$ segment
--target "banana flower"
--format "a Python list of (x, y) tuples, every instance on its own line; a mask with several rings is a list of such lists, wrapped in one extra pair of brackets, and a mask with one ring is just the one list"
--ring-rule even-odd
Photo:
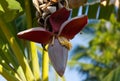
[(53, 66), (58, 74), (61, 76), (63, 76), (66, 66), (68, 55), (68, 49), (69, 51), (71, 47), (71, 43), (68, 41), (71, 39), (84, 28), (87, 23), (88, 18), (87, 17), (86, 15), (83, 15), (79, 17), (75, 17), (71, 19), (69, 19), (70, 14), (70, 10), (65, 9), (67, 8), (62, 8), (58, 10), (50, 15), (49, 20), (50, 25), (52, 29), (51, 31), (41, 27), (37, 27), (33, 28), (23, 31), (19, 32), (17, 35), (19, 38), (24, 39), (35, 42), (43, 44), (47, 44), (49, 45), (48, 47), (48, 51), (49, 57)]

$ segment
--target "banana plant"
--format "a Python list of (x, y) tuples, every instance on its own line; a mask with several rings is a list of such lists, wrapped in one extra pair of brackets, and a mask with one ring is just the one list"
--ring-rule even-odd
[[(77, 17), (72, 18), (70, 19), (71, 14), (73, 15), (77, 13), (76, 11), (74, 14), (74, 7), (78, 12), (78, 7), (81, 6), (85, 6), (85, 10), (84, 8), (83, 11), (84, 13), (84, 9), (87, 13), (86, 5), (90, 5), (87, 3), (93, 3), (95, 4), (101, 1), (89, 0), (78, 0), (78, 2), (75, 2), (75, 0), (31, 0), (33, 1), (27, 0), (0, 0), (0, 52), (0, 73), (6, 80), (11, 81), (48, 81), (49, 63), (49, 62), (51, 62), (57, 73), (61, 76), (63, 76), (67, 63), (68, 51), (69, 51), (71, 47), (70, 40), (78, 33), (84, 28), (87, 23), (88, 17), (85, 15)], [(39, 43), (43, 46), (39, 48), (43, 50), (41, 51), (42, 55), (42, 71), (40, 70), (41, 66), (40, 65), (37, 50), (38, 52), (38, 47), (35, 42)], [(23, 39), (18, 39), (21, 38)], [(22, 40), (25, 39), (27, 40)], [(28, 40), (30, 41), (25, 41)]]
[[(1, 49), (0, 56), (0, 72), (6, 80), (11, 81), (48, 81), (48, 77), (49, 63), (48, 54), (51, 61), (55, 69), (61, 77), (64, 73), (67, 61), (68, 51), (71, 47), (69, 40), (73, 38), (75, 34), (77, 34), (87, 23), (87, 16), (83, 16), (74, 18), (69, 20), (69, 18), (71, 10), (68, 5), (67, 0), (66, 2), (65, 0), (63, 4), (62, 1), (53, 0), (49, 1), (39, 0), (33, 0), (33, 5), (37, 8), (32, 10), (36, 12), (36, 16), (33, 17), (31, 5), (32, 1), (31, 3), (29, 0), (22, 1), (24, 0), (16, 0), (18, 1), (12, 0), (5, 0), (7, 1), (2, 0), (1, 2), (0, 0), (0, 51)], [(38, 59), (37, 48), (35, 43), (30, 41), (34, 41), (41, 43), (43, 48), (42, 51), (43, 51), (42, 58), (42, 76), (40, 76), (40, 68)], [(27, 37), (31, 37), (29, 38), (34, 40), (29, 41), (21, 40), (18, 37), (23, 38), (22, 37), (22, 36), (26, 38)], [(27, 29), (29, 30), (25, 30), (30, 32), (26, 34), (23, 32), (19, 33), (18, 33), (20, 30), (24, 30), (22, 29)], [(37, 23), (38, 28), (32, 28), (33, 27), (34, 20), (34, 18)], [(72, 33), (67, 35), (66, 36), (66, 31)], [(37, 33), (35, 32), (38, 32), (38, 38), (36, 41), (36, 37)], [(74, 26), (76, 31), (72, 31)], [(56, 50), (60, 51), (56, 54), (55, 52)], [(63, 14), (67, 14), (63, 16), (62, 17)], [(74, 24), (71, 27), (70, 25)], [(26, 36), (26, 35), (30, 35), (31, 36)], [(69, 28), (69, 26), (70, 27), (70, 31)], [(17, 32), (18, 36), (17, 38)], [(80, 22), (82, 23), (77, 23)]]

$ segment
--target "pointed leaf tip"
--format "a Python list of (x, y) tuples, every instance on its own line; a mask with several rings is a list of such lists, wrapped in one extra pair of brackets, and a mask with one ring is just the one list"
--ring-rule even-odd
[(88, 21), (88, 17), (85, 15), (81, 15), (83, 16), (72, 18), (72, 19), (67, 21), (64, 23), (63, 23), (61, 27), (58, 35), (66, 37), (67, 39), (71, 39), (84, 28)]
[(70, 10), (65, 9), (67, 8), (63, 8), (53, 13), (50, 17), (50, 19), (49, 19), (52, 26), (53, 32), (59, 32), (60, 27), (62, 24), (63, 23), (68, 19), (70, 14)]
[(35, 42), (45, 44), (49, 43), (50, 40), (52, 36), (52, 33), (48, 31), (45, 30), (45, 29), (38, 27), (36, 28), (32, 28), (18, 33), (17, 36), (22, 39), (24, 39)]
[(53, 66), (55, 70), (58, 74), (59, 76), (63, 76), (63, 74), (64, 74), (67, 62), (68, 54), (68, 50), (63, 46), (59, 43), (58, 39), (55, 39), (55, 40), (53, 45), (49, 45), (48, 52), (49, 50), (49, 57)]

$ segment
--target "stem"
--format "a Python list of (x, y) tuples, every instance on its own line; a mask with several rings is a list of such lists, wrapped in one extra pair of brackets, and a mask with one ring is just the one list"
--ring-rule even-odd
[[(25, 0), (25, 9), (26, 17), (27, 27), (28, 29), (32, 27), (32, 19), (30, 5), (29, 0)], [(32, 52), (31, 49), (32, 51), (32, 47), (30, 43), (31, 42), (27, 42), (28, 52), (28, 60), (30, 60), (31, 62), (32, 58), (31, 60), (32, 56), (31, 58), (32, 54), (31, 56)], [(31, 53), (30, 54), (30, 52), (31, 52)]]
[(36, 80), (36, 81), (40, 81), (40, 71), (39, 67), (38, 58), (37, 51), (35, 43), (31, 42), (30, 41), (31, 50), (32, 64), (32, 68), (34, 76)]
[(32, 27), (32, 19), (31, 12), (30, 5), (29, 1), (31, 0), (25, 0), (25, 9), (27, 20), (27, 27), (30, 28)]
[(48, 81), (48, 74), (49, 70), (48, 72), (49, 68), (49, 64), (48, 51), (44, 50), (43, 49), (42, 60), (42, 81)]
[(66, 81), (64, 75), (61, 79), (61, 81)]
[[(35, 43), (31, 42), (29, 43), (30, 45), (30, 51), (31, 53), (29, 54), (32, 54), (28, 56), (31, 56), (32, 64), (32, 69), (34, 76), (36, 80), (36, 81), (40, 81), (40, 71), (38, 57)], [(31, 0), (25, 0), (25, 8), (27, 20), (27, 27), (30, 28), (32, 27), (32, 18), (30, 6), (30, 2), (29, 1)]]

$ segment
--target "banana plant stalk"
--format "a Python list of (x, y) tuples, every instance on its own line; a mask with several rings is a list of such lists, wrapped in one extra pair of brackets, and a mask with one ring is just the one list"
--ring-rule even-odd
[[(48, 81), (49, 68), (49, 62), (48, 51), (44, 49), (43, 48), (42, 59), (42, 81)], [(47, 46), (44, 47), (47, 48), (48, 48), (48, 44)]]
[[(32, 71), (36, 81), (40, 81), (40, 71), (38, 58), (36, 44), (33, 42), (29, 42), (30, 46), (30, 48), (29, 48), (31, 53), (29, 53), (29, 56), (31, 56), (31, 61), (32, 65), (31, 69), (32, 67)], [(27, 27), (30, 28), (32, 27), (32, 19), (30, 5), (30, 1), (29, 0), (25, 0), (25, 10), (26, 8), (25, 12), (26, 10), (27, 23)]]

